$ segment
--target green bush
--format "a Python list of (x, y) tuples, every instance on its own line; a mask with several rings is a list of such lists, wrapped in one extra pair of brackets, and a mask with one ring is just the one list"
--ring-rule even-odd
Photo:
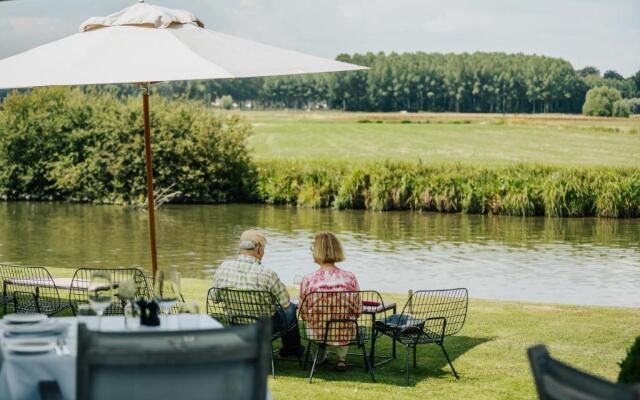
[(613, 103), (612, 116), (617, 117), (622, 117), (626, 118), (630, 116), (631, 112), (631, 107), (629, 103), (627, 101), (623, 100), (618, 100)]
[(614, 116), (614, 103), (623, 99), (618, 89), (602, 86), (590, 89), (587, 93), (583, 107), (583, 114), (595, 116)]
[[(110, 95), (65, 88), (47, 88), (12, 94), (5, 98), (0, 109), (0, 195), (9, 199), (61, 199), (115, 203), (135, 203), (143, 200), (146, 189), (142, 111), (140, 98), (120, 100)], [(182, 194), (175, 201), (222, 202), (251, 198), (255, 175), (246, 146), (250, 125), (238, 116), (218, 116), (199, 103), (187, 101), (166, 101), (155, 95), (152, 99), (151, 115), (154, 173), (156, 187), (170, 187)]]
[(618, 381), (622, 383), (633, 384), (640, 383), (640, 337), (637, 337), (635, 342), (629, 350), (627, 355), (624, 361), (620, 364), (621, 368), (619, 376)]
[(640, 114), (640, 98), (630, 98), (628, 99), (623, 99), (622, 101), (628, 105), (630, 114)]
[(221, 97), (220, 96), (219, 103), (220, 107), (223, 109), (227, 110), (231, 110), (232, 109), (234, 105), (234, 101), (231, 95), (225, 95)]

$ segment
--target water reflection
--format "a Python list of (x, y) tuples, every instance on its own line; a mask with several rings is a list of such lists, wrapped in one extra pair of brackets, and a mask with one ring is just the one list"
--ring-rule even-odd
[[(404, 212), (375, 213), (356, 211), (313, 210), (255, 205), (191, 205), (164, 207), (158, 214), (159, 262), (164, 265), (177, 265), (186, 276), (205, 277), (207, 268), (236, 253), (237, 236), (250, 226), (266, 229), (269, 243), (265, 262), (278, 271), (284, 281), (291, 283), (294, 275), (314, 270), (308, 249), (314, 232), (327, 229), (338, 233), (345, 245), (348, 259), (343, 265), (357, 274), (362, 286), (389, 292), (404, 292), (408, 289), (466, 286), (473, 297), (607, 305), (640, 306), (640, 220), (520, 218)], [(147, 219), (145, 212), (118, 207), (51, 203), (0, 203), (0, 261), (73, 268), (84, 265), (149, 265)]]

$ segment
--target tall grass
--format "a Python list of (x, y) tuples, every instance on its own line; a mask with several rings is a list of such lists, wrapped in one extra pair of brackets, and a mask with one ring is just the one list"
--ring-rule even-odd
[(447, 166), (433, 166), (420, 163), (378, 162), (356, 164), (320, 162), (308, 163), (297, 161), (274, 161), (259, 164), (256, 199), (267, 203), (288, 204), (304, 207), (333, 207), (337, 209), (367, 209), (376, 211), (399, 210), (416, 210), (523, 216), (573, 217), (594, 216), (620, 218), (640, 217), (640, 171), (635, 169), (593, 168), (566, 168), (523, 165), (490, 168), (455, 165)]

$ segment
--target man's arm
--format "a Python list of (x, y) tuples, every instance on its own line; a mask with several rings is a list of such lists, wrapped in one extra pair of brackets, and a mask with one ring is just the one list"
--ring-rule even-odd
[(272, 272), (270, 291), (276, 298), (281, 306), (284, 308), (288, 308), (290, 304), (290, 297), (286, 287), (284, 283), (279, 279), (278, 275), (274, 272)]

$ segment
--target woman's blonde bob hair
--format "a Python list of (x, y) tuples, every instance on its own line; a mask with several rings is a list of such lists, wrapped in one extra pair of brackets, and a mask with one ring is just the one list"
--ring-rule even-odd
[(342, 261), (345, 259), (343, 248), (337, 237), (333, 233), (327, 232), (322, 232), (317, 234), (316, 234), (313, 247), (313, 257), (315, 262), (320, 263), (334, 263)]

